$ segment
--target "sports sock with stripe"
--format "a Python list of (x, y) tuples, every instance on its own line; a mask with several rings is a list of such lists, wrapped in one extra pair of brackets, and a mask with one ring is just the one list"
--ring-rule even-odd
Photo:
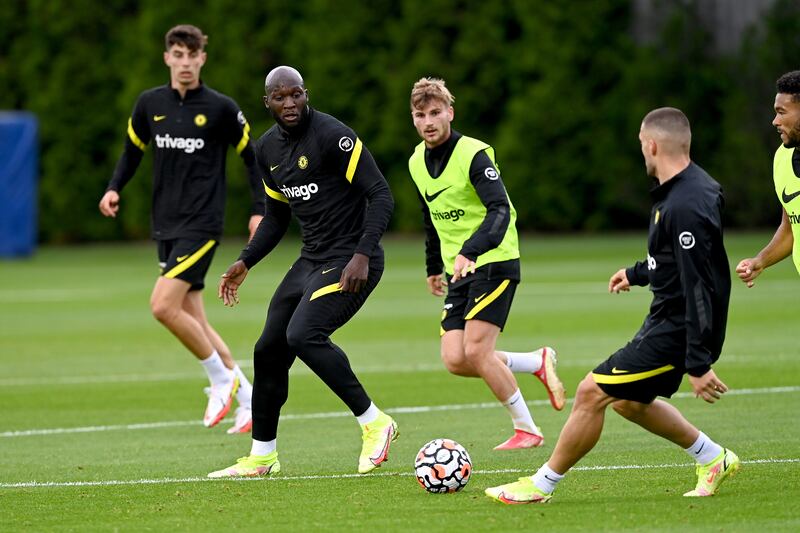
[(547, 494), (553, 493), (558, 483), (564, 478), (564, 474), (559, 474), (554, 471), (545, 463), (531, 478), (535, 486)]
[(509, 412), (512, 418), (514, 428), (530, 433), (537, 434), (541, 434), (533, 419), (521, 393), (518, 388), (507, 401), (502, 402)]
[(701, 431), (696, 441), (690, 447), (685, 449), (686, 453), (695, 460), (698, 464), (703, 465), (707, 464), (714, 460), (722, 451), (722, 447), (713, 441)]

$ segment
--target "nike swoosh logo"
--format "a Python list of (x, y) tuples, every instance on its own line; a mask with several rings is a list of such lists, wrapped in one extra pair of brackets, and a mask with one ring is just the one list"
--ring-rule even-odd
[(177, 259), (177, 262), (181, 262), (188, 258), (189, 256), (188, 254), (186, 255), (175, 258)]
[(612, 374), (622, 374), (630, 372), (627, 370), (620, 370), (615, 367), (613, 367), (611, 371), (612, 371)]
[(339, 267), (336, 267), (328, 269), (322, 271), (321, 274), (323, 274), (323, 275), (334, 270)]
[(476, 304), (477, 303), (485, 297), (487, 293), (483, 293), (483, 294), (478, 297), (477, 296), (474, 300)]
[(270, 168), (270, 172), (272, 172), (280, 166), (280, 164), (273, 166), (271, 164)]
[(164, 120), (166, 117), (166, 115), (154, 115), (153, 118), (154, 122), (158, 122)]
[(782, 200), (784, 203), (788, 203), (798, 196), (800, 195), (800, 190), (797, 191), (791, 194), (787, 194), (786, 191), (786, 187), (782, 192)]
[(701, 448), (694, 454), (699, 455), (702, 451), (704, 447), (705, 443), (704, 442), (701, 446)]
[(452, 186), (448, 186), (443, 189), (440, 190), (431, 195), (427, 191), (426, 189), (425, 193), (425, 197), (426, 201), (430, 203), (431, 202), (435, 200), (438, 196), (451, 187)]

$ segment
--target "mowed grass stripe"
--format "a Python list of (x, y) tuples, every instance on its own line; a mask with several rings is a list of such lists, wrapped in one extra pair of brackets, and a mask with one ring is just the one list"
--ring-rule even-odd
[[(112, 431), (171, 428), (183, 426), (201, 426), (201, 420), (186, 420), (184, 421), (171, 421), (117, 425), (90, 426), (67, 428), (51, 428), (9, 431), (0, 433), (0, 437), (7, 438), (33, 436), (53, 435), (71, 433), (88, 433)], [(475, 403), (442, 405), (434, 406), (413, 406), (389, 408), (385, 409), (388, 414), (410, 414), (427, 413), (439, 411), (450, 411), (498, 408), (502, 406), (497, 402), (481, 402)], [(725, 396), (753, 395), (758, 394), (783, 394), (800, 392), (800, 386), (787, 386), (785, 387), (775, 387), (729, 390)], [(300, 414), (285, 414), (281, 416), (281, 421), (290, 421), (344, 417), (352, 416), (352, 413), (345, 411), (335, 411)], [(549, 400), (531, 400), (525, 402), (531, 406), (550, 406)], [(677, 399), (694, 398), (693, 393), (679, 392), (672, 396)], [(569, 398), (568, 403), (573, 401)]]
[[(11, 483), (0, 483), (0, 488), (10, 489), (19, 488), (76, 487), (95, 486), (146, 485), (184, 483), (213, 482), (238, 482), (259, 481), (268, 482), (316, 480), (366, 479), (376, 477), (407, 477), (414, 476), (414, 472), (380, 472), (367, 475), (361, 474), (342, 474), (287, 476), (278, 475), (263, 477), (221, 478), (195, 477), (127, 480), (85, 481), (63, 482), (41, 482), (35, 481)], [(574, 467), (569, 471), (608, 471), (650, 469), (683, 468), (696, 466), (688, 463), (669, 463), (665, 464), (641, 464), (578, 466)], [(800, 458), (765, 459), (742, 460), (741, 463), (747, 465), (759, 465), (800, 463)], [(492, 470), (474, 470), (473, 474), (484, 475), (529, 473), (531, 469), (496, 469)]]

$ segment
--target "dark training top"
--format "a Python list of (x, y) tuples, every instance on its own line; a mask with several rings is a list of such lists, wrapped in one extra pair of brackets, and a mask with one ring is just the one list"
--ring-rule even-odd
[(387, 227), (394, 207), (394, 202), (388, 185), (370, 153), (350, 128), (333, 117), (307, 106), (299, 124), (288, 130), (275, 123), (255, 144), (256, 159), (265, 172), (264, 185), (267, 195), (265, 216), (253, 238), (239, 257), (249, 269), (270, 252), (283, 237), (293, 213), (301, 228), (303, 245), (300, 256), (317, 262), (352, 256), (355, 252), (371, 256), (379, 250), (379, 241)]
[(234, 100), (202, 84), (196, 89), (188, 90), (183, 100), (179, 92), (167, 85), (147, 90), (139, 96), (128, 124), (126, 143), (107, 190), (121, 191), (135, 173), (147, 144), (153, 141), (153, 154), (152, 237), (157, 240), (181, 238), (219, 238), (223, 229), (226, 192), (225, 163), (228, 146), (234, 146), (245, 162), (252, 193), (252, 214), (262, 214), (264, 210), (264, 194), (250, 139), (250, 127)]
[[(470, 165), (469, 178), (479, 198), (486, 208), (485, 218), (474, 234), (467, 239), (463, 245), (460, 254), (473, 261), (489, 250), (498, 246), (504, 237), (510, 221), (510, 207), (507, 192), (501, 179), (491, 180), (482, 179), (487, 168), (497, 169), (487, 154), (482, 150), (475, 155)], [(443, 265), (440, 250), (440, 240), (431, 219), (430, 211), (423, 197), (418, 193), (423, 215), (426, 238), (425, 248), (427, 276), (442, 274), (444, 269), (452, 269), (453, 265)], [(452, 129), (449, 139), (439, 146), (425, 149), (425, 163), (431, 178), (437, 178), (442, 174), (448, 163), (455, 147), (462, 134)], [(506, 278), (518, 281), (520, 277), (520, 264), (518, 259), (484, 265), (476, 270), (475, 274), (463, 278), (463, 282), (481, 278), (497, 279)]]
[(696, 164), (690, 163), (683, 171), (651, 191), (654, 202), (649, 229), (647, 259), (627, 269), (626, 274), (631, 285), (645, 286), (649, 284), (653, 297), (648, 318), (652, 323), (664, 322), (661, 327), (673, 329), (677, 334), (686, 334), (685, 368), (691, 376), (703, 376), (720, 355), (725, 335), (731, 284), (729, 263), (723, 242), (722, 213), (724, 202), (721, 186)]

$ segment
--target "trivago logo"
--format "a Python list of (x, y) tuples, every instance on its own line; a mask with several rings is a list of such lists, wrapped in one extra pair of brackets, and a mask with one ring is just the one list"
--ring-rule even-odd
[(181, 150), (188, 154), (192, 153), (203, 148), (205, 143), (202, 138), (194, 138), (172, 137), (168, 134), (163, 135), (165, 136), (156, 135), (155, 140), (158, 148), (176, 149)]
[(292, 186), (280, 187), (281, 192), (288, 198), (301, 198), (304, 200), (309, 200), (313, 194), (317, 193), (319, 189), (316, 183), (308, 183), (310, 184), (299, 186)]
[(467, 213), (462, 209), (451, 209), (453, 210), (443, 212), (439, 211), (432, 210), (430, 211), (431, 217), (435, 220), (450, 220), (454, 222), (457, 221)]

